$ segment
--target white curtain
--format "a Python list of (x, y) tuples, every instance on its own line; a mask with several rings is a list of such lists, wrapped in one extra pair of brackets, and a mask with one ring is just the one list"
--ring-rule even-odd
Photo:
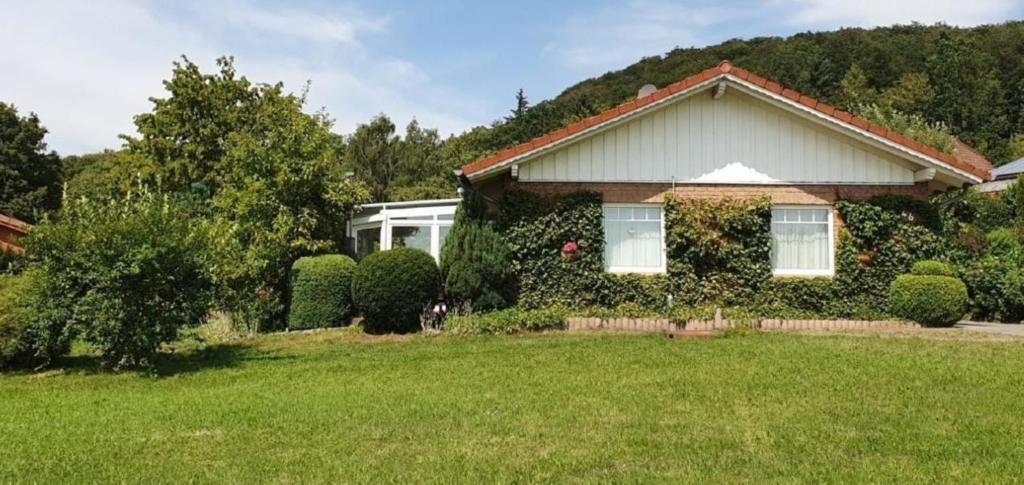
[(773, 209), (772, 234), (773, 239), (772, 256), (773, 270), (819, 271), (829, 270), (831, 256), (828, 237), (828, 209)]
[(605, 263), (609, 268), (660, 269), (662, 265), (661, 209), (657, 207), (624, 207), (606, 206), (604, 223), (606, 247), (605, 254)]

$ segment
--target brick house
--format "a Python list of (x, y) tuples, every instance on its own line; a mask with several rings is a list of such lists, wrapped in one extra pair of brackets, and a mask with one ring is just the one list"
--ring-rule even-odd
[(14, 218), (0, 214), (0, 252), (12, 251), (18, 253), (23, 252), (23, 247), (18, 243), (18, 239), (26, 235), (31, 226), (29, 224)]
[(827, 276), (835, 273), (834, 253), (838, 231), (842, 223), (833, 203), (840, 199), (862, 199), (882, 194), (899, 194), (923, 198), (936, 191), (990, 180), (991, 163), (959, 141), (953, 154), (946, 154), (743, 70), (726, 62), (661, 89), (645, 86), (636, 99), (592, 117), (462, 167), (460, 175), (469, 186), (492, 198), (513, 187), (544, 195), (590, 190), (603, 194), (607, 270), (611, 272), (657, 273), (666, 271), (664, 232), (661, 204), (667, 193), (677, 198), (746, 198), (767, 195), (772, 199), (772, 268), (776, 276)]

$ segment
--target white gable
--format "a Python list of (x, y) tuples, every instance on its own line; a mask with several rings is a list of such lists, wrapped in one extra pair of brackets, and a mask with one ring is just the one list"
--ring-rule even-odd
[(621, 124), (612, 126), (559, 148), (519, 162), (518, 176), (521, 181), (628, 182), (732, 183), (865, 184), (913, 184), (915, 166), (896, 156), (873, 147), (853, 137), (813, 122), (735, 89), (729, 89), (720, 99), (714, 99), (709, 91), (699, 92)]

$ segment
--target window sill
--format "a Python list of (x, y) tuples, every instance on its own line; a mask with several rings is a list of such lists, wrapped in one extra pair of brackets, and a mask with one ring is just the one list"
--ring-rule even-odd
[(606, 273), (619, 274), (643, 274), (647, 275), (666, 274), (666, 268), (654, 268), (632, 267), (610, 267), (605, 269)]
[(773, 277), (778, 278), (799, 278), (822, 277), (835, 277), (835, 272), (831, 270), (778, 270), (773, 272)]

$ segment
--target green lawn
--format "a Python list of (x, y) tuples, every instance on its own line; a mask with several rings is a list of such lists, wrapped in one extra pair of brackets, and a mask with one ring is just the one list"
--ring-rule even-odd
[(87, 482), (446, 482), (649, 481), (1006, 482), (1024, 479), (1024, 343), (939, 340), (869, 336), (805, 336), (766, 334), (698, 341), (672, 341), (659, 336), (585, 335), (538, 335), (522, 337), (421, 338), (367, 342), (337, 332), (312, 335), (266, 336), (247, 344), (214, 346), (181, 354), (162, 365), (158, 376), (97, 373), (87, 357), (70, 362), (70, 371), (0, 376), (0, 482)]

